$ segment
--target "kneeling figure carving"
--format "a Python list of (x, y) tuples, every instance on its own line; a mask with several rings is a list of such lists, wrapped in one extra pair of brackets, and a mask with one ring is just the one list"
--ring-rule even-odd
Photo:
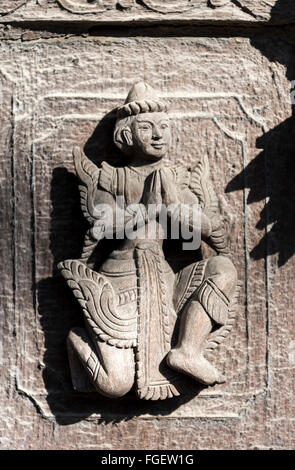
[[(155, 400), (173, 397), (183, 392), (185, 380), (187, 376), (202, 384), (211, 385), (224, 382), (225, 378), (205, 357), (206, 352), (218, 346), (230, 332), (235, 318), (237, 291), (237, 272), (228, 255), (224, 226), (219, 215), (217, 200), (210, 180), (208, 158), (204, 157), (192, 171), (181, 165), (164, 165), (163, 160), (169, 149), (171, 134), (166, 106), (147, 83), (139, 82), (132, 87), (123, 106), (118, 108), (113, 140), (124, 155), (124, 165), (117, 168), (103, 161), (99, 169), (78, 148), (74, 149), (75, 168), (80, 179), (81, 208), (91, 226), (86, 235), (81, 259), (61, 261), (59, 268), (82, 308), (86, 328), (75, 328), (70, 331), (67, 342), (73, 384), (75, 389), (82, 389), (82, 375), (86, 372), (97, 392), (108, 397), (122, 397), (134, 387), (138, 398)], [(212, 258), (203, 258), (200, 246), (192, 251), (192, 263), (174, 271), (163, 253), (163, 239), (169, 236), (164, 233), (159, 216), (163, 206), (167, 207), (166, 214), (175, 225), (186, 223), (190, 230), (199, 230), (201, 239), (217, 252)], [(96, 272), (88, 262), (101, 239), (113, 235), (117, 246)], [(198, 227), (194, 227), (195, 219), (191, 209), (195, 204), (201, 208)], [(110, 207), (114, 217), (106, 217), (101, 207)], [(178, 209), (185, 204), (188, 208), (185, 218)], [(133, 229), (133, 237), (126, 236), (126, 224)], [(118, 217), (118, 213), (124, 209), (125, 217)], [(152, 216), (149, 207), (156, 207)]]

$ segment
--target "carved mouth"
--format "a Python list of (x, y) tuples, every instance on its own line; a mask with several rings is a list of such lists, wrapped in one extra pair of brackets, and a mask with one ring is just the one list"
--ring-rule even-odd
[(158, 149), (156, 150), (160, 150), (167, 144), (163, 143), (153, 143), (155, 144), (151, 144), (153, 148)]

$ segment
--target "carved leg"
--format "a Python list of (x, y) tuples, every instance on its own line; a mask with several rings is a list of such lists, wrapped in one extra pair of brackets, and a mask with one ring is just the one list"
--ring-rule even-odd
[(215, 383), (221, 383), (225, 381), (224, 377), (216, 369), (203, 355), (203, 346), (208, 336), (212, 329), (212, 321), (198, 301), (191, 301), (185, 309), (182, 315), (178, 345), (167, 355), (167, 363), (172, 368), (186, 374), (207, 385), (211, 385)]
[(127, 304), (118, 311), (114, 289), (109, 281), (102, 275), (92, 270), (78, 260), (67, 260), (58, 264), (59, 268), (82, 308), (86, 329), (78, 328), (71, 331), (67, 342), (71, 367), (73, 382), (79, 383), (84, 382), (78, 376), (82, 374), (76, 359), (78, 358), (98, 392), (109, 397), (119, 397), (124, 395), (133, 387), (135, 371), (135, 364), (133, 348), (136, 343), (136, 310)]
[(78, 359), (85, 370), (96, 389), (102, 395), (113, 398), (122, 396), (129, 392), (133, 385), (134, 381), (135, 368), (134, 363), (134, 354), (132, 348), (124, 349), (120, 349), (100, 341), (93, 343), (88, 334), (84, 328), (74, 328), (69, 334), (67, 341), (68, 352), (71, 369), (73, 384), (81, 382), (80, 371), (74, 361)]
[(225, 378), (217, 370), (203, 355), (204, 347), (206, 340), (212, 329), (213, 323), (223, 325), (226, 321), (228, 306), (236, 288), (237, 280), (236, 270), (230, 260), (222, 256), (209, 259), (207, 263), (203, 281), (186, 305), (181, 316), (180, 331), (177, 346), (167, 355), (167, 362), (170, 367), (186, 374), (207, 385), (224, 382)]

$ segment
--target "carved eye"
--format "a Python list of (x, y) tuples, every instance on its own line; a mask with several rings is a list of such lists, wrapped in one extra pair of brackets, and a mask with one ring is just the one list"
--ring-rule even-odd
[(151, 126), (148, 124), (141, 124), (139, 127), (140, 129), (145, 130), (150, 130)]
[(167, 129), (169, 127), (167, 123), (162, 123), (161, 125), (161, 129)]

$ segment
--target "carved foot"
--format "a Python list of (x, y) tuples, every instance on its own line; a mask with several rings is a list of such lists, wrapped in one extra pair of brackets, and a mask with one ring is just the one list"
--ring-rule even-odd
[[(75, 328), (70, 331), (67, 340), (67, 346), (72, 378), (74, 389), (78, 389), (85, 388), (83, 381), (87, 385), (86, 389), (92, 389), (90, 380), (95, 381), (100, 367), (100, 363), (93, 349), (93, 346), (87, 332), (82, 328)], [(89, 380), (85, 382), (85, 370), (88, 373)]]
[(206, 385), (212, 385), (216, 383), (225, 383), (225, 378), (208, 360), (204, 358), (202, 354), (195, 356), (189, 356), (185, 354), (179, 349), (174, 349), (169, 352), (167, 356), (167, 362), (168, 366), (178, 371), (190, 376), (199, 382)]
[[(99, 351), (96, 350), (85, 329), (81, 328), (75, 328), (70, 331), (67, 341), (68, 352), (74, 388), (78, 390), (83, 389), (87, 391), (91, 390), (89, 383), (85, 389), (83, 372), (86, 371), (88, 376), (97, 392), (105, 396), (112, 398), (121, 397), (130, 391), (134, 383), (134, 354), (132, 348), (126, 349), (120, 349), (98, 341), (96, 346)], [(80, 364), (83, 368), (79, 367)]]

